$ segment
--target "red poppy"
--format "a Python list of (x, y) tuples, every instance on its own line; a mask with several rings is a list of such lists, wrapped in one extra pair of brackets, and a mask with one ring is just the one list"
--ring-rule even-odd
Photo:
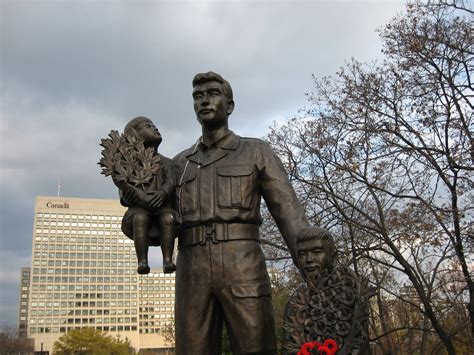
[(318, 350), (321, 355), (323, 354), (328, 355), (335, 355), (338, 349), (337, 343), (332, 339), (326, 339), (322, 345), (318, 342), (308, 342), (302, 345), (299, 352), (298, 351), (297, 355), (311, 355), (310, 351), (314, 348)]

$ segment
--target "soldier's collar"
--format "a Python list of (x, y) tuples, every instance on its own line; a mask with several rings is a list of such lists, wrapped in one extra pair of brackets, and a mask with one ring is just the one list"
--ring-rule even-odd
[[(236, 135), (233, 131), (229, 130), (228, 134), (227, 134), (214, 143), (219, 148), (220, 148), (228, 150), (234, 150), (236, 149), (240, 139), (240, 136)], [(205, 145), (202, 140), (201, 136), (197, 141), (192, 152), (186, 155), (188, 157), (193, 155), (197, 153), (198, 149), (202, 149), (202, 145)]]
[(233, 132), (234, 131), (229, 131), (229, 133), (216, 142), (216, 145), (221, 148), (231, 150), (235, 150), (237, 147), (240, 137)]

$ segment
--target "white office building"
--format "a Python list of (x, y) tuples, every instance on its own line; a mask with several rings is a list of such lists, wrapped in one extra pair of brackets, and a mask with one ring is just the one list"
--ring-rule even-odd
[(67, 331), (82, 327), (94, 327), (115, 336), (130, 338), (133, 347), (137, 350), (148, 349), (162, 349), (172, 347), (165, 340), (164, 334), (168, 331), (174, 312), (175, 282), (174, 274), (164, 274), (159, 270), (154, 270), (148, 275), (137, 275), (136, 270), (136, 257), (133, 242), (121, 233), (121, 219), (126, 209), (116, 200), (89, 199), (61, 197), (38, 196), (36, 200), (33, 233), (32, 261), (26, 313), (21, 307), (26, 304), (20, 302), (20, 320), (27, 322), (28, 337), (33, 338), (35, 342), (35, 350), (52, 351), (54, 342)]

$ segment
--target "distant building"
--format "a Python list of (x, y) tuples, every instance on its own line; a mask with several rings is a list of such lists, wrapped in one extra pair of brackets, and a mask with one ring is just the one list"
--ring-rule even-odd
[(399, 292), (400, 298), (406, 301), (416, 305), (421, 306), (422, 304), (418, 293), (415, 288), (416, 287), (410, 286), (405, 285), (401, 287)]
[[(121, 233), (121, 219), (125, 210), (117, 200), (110, 200), (39, 196), (36, 200), (33, 234), (32, 262), (30, 288), (23, 290), (23, 272), (21, 291), (30, 292), (26, 304), (20, 303), (20, 320), (27, 322), (28, 337), (35, 339), (35, 350), (52, 351), (53, 345), (58, 338), (69, 330), (84, 327), (93, 327), (111, 334), (129, 338), (134, 349), (163, 349), (169, 347), (165, 342), (164, 333), (174, 317), (175, 280), (174, 274), (164, 274), (160, 271), (154, 270), (148, 275), (141, 276), (136, 273), (136, 257), (133, 242)], [(28, 307), (26, 318), (22, 318), (22, 306)]]
[(20, 283), (20, 287), (18, 309), (19, 309), (18, 316), (18, 325), (17, 332), (19, 337), (27, 337), (28, 313), (28, 305), (30, 282), (30, 278), (31, 268), (27, 267), (21, 268)]

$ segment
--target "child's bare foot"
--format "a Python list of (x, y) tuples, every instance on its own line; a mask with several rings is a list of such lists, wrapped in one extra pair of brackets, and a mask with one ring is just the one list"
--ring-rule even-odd
[(140, 274), (148, 274), (150, 272), (150, 268), (147, 263), (148, 262), (140, 262), (138, 263), (137, 272)]
[(169, 262), (165, 261), (163, 263), (163, 272), (166, 273), (174, 273), (172, 272), (176, 271), (176, 265), (174, 263), (167, 261)]

